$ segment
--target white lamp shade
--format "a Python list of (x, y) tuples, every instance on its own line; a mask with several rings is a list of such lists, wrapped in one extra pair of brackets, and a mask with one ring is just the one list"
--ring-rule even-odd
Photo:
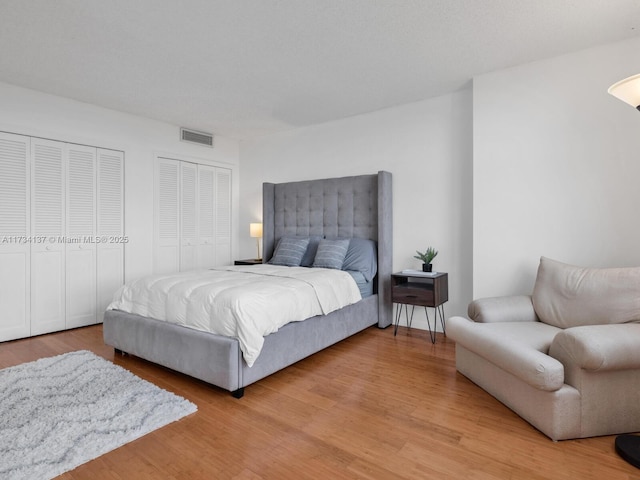
[(640, 107), (640, 73), (622, 80), (614, 84), (608, 89), (608, 93), (636, 108)]
[(255, 238), (262, 238), (263, 234), (263, 227), (262, 223), (250, 223), (250, 237)]

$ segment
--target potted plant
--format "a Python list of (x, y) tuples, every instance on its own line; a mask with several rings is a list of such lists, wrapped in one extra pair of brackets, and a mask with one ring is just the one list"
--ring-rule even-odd
[(417, 255), (413, 257), (420, 260), (422, 260), (423, 264), (422, 268), (424, 272), (432, 272), (432, 266), (431, 261), (437, 256), (438, 252), (432, 247), (428, 247), (426, 251), (423, 253), (416, 251)]

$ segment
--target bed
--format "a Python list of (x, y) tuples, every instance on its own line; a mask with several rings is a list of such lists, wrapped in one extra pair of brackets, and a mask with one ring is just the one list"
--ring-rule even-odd
[(212, 333), (146, 316), (117, 309), (106, 310), (104, 317), (104, 341), (118, 352), (130, 354), (194, 377), (229, 391), (237, 398), (243, 397), (245, 387), (302, 359), (374, 325), (384, 329), (392, 323), (390, 284), (392, 264), (392, 183), (390, 172), (381, 171), (376, 174), (275, 184), (263, 183), (263, 258), (271, 259), (279, 243), (286, 237), (303, 237), (327, 239), (370, 239), (376, 243), (377, 272), (371, 280), (371, 293), (360, 300), (326, 314), (317, 315), (302, 321), (287, 323), (265, 337), (259, 354), (250, 367), (245, 360), (238, 338)]

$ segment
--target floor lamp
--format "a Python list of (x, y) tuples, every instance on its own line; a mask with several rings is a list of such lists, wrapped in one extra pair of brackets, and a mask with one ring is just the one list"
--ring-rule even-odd
[[(608, 89), (608, 93), (634, 107), (640, 111), (640, 74), (622, 80), (614, 84)], [(626, 434), (617, 436), (615, 440), (615, 450), (624, 460), (640, 469), (640, 436)]]

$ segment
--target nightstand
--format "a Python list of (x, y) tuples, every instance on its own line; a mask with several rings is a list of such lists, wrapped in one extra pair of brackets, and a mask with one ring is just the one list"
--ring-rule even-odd
[[(444, 303), (448, 301), (448, 274), (444, 272), (425, 273), (417, 271), (404, 271), (391, 275), (392, 301), (397, 304), (394, 326), (394, 336), (396, 335), (403, 309), (404, 309), (407, 325), (410, 329), (415, 306), (423, 306), (425, 310), (429, 332), (432, 343), (436, 343), (435, 330), (439, 314), (443, 332), (446, 336), (444, 312)], [(434, 327), (432, 331), (427, 307), (434, 308)], [(407, 309), (410, 304), (412, 308), (410, 317)]]
[(261, 264), (263, 263), (262, 259), (243, 259), (239, 260), (234, 260), (234, 265), (252, 265)]

